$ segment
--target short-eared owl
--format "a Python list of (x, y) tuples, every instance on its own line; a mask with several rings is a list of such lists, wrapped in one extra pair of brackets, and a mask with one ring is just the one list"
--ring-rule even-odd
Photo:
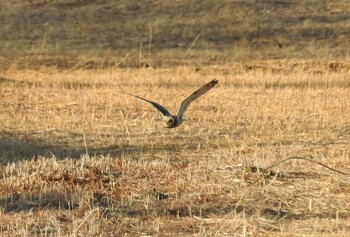
[(145, 99), (141, 97), (124, 92), (122, 92), (147, 102), (154, 106), (155, 108), (161, 112), (164, 117), (164, 119), (163, 117), (164, 126), (168, 128), (174, 128), (180, 125), (183, 121), (183, 116), (186, 110), (192, 101), (193, 101), (204, 94), (212, 88), (218, 83), (218, 80), (214, 79), (200, 88), (184, 99), (179, 108), (176, 114), (177, 115), (171, 115), (168, 110), (161, 105), (155, 102)]

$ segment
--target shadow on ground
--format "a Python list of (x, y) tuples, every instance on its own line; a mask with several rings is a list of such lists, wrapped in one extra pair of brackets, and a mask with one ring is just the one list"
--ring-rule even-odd
[(30, 211), (44, 209), (42, 208), (49, 209), (74, 209), (79, 205), (77, 204), (67, 202), (67, 198), (63, 193), (55, 192), (42, 193), (39, 195), (34, 195), (31, 193), (16, 193), (16, 192), (0, 199), (0, 206), (5, 213), (11, 212), (15, 212)]
[[(183, 206), (175, 207), (168, 202), (158, 201), (158, 206), (151, 210), (147, 210), (143, 208), (130, 207), (126, 206), (120, 206), (117, 208), (111, 208), (110, 204), (111, 200), (118, 206), (118, 201), (113, 199), (96, 196), (94, 192), (90, 204), (98, 207), (104, 210), (103, 215), (108, 218), (112, 218), (123, 216), (131, 218), (146, 218), (149, 216), (167, 216), (171, 218), (182, 218), (195, 216), (198, 218), (211, 218), (214, 216), (221, 216), (236, 215), (244, 212), (248, 216), (254, 216), (259, 215), (269, 219), (277, 220), (291, 220), (295, 219), (300, 220), (304, 220), (318, 218), (331, 218), (348, 219), (348, 213), (344, 212), (340, 213), (336, 216), (331, 213), (309, 213), (305, 214), (295, 213), (280, 209), (274, 206), (268, 206), (258, 209), (253, 206), (235, 203), (236, 202), (224, 203), (219, 203), (223, 200), (218, 200), (218, 203), (207, 203), (207, 205), (195, 205), (190, 208), (187, 205)], [(80, 205), (72, 196), (72, 194), (65, 194), (50, 191), (36, 195), (28, 192), (20, 193), (13, 193), (0, 199), (0, 206), (4, 213), (15, 213), (32, 211), (45, 209), (70, 210), (77, 210), (81, 209)]]
[[(69, 146), (62, 144), (62, 141), (58, 141), (54, 145), (52, 141), (48, 142), (41, 140), (37, 140), (30, 138), (23, 137), (22, 135), (6, 133), (0, 133), (0, 164), (4, 164), (18, 161), (35, 159), (39, 157), (54, 157), (58, 159), (63, 159), (68, 158), (79, 159), (82, 155), (88, 154), (91, 156), (96, 156), (107, 155), (116, 156), (131, 155), (137, 153), (157, 153), (161, 150), (171, 152), (176, 152), (183, 147), (179, 147), (175, 144), (170, 143), (165, 145), (157, 146), (158, 147), (153, 146), (152, 141), (138, 145), (128, 144), (128, 142), (113, 145), (99, 146), (91, 146), (85, 147), (81, 145), (74, 145)], [(197, 144), (188, 144), (185, 149), (193, 150), (197, 149)]]

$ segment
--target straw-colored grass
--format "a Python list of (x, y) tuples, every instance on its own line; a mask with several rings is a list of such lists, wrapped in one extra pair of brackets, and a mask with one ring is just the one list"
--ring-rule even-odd
[(331, 59), (349, 56), (350, 5), (348, 1), (330, 0), (287, 1), (273, 0), (266, 1), (260, 0), (222, 0), (218, 1), (202, 0), (145, 1), (127, 0), (112, 1), (108, 0), (89, 1), (75, 0), (13, 0), (0, 2), (0, 70), (11, 67), (26, 68), (35, 68), (43, 66), (55, 66), (59, 68), (72, 68), (79, 62), (81, 66), (93, 68), (118, 64), (123, 67), (134, 66), (145, 63), (160, 67), (169, 67), (175, 65), (209, 65), (255, 59), (303, 59), (324, 58)]
[[(0, 154), (2, 165), (0, 169), (0, 236), (245, 236), (347, 236), (350, 232), (350, 178), (303, 160), (290, 161), (273, 168), (274, 175), (255, 172), (249, 167), (264, 167), (291, 156), (311, 157), (315, 160), (349, 173), (350, 159), (349, 141), (350, 113), (349, 61), (268, 61), (203, 68), (181, 67), (166, 69), (122, 69), (58, 71), (51, 69), (37, 71), (15, 70), (2, 73), (0, 80)], [(160, 114), (146, 103), (118, 92), (122, 90), (155, 100), (175, 112), (182, 99), (198, 87), (215, 77), (221, 82), (215, 88), (193, 103), (185, 115), (187, 120), (177, 129), (163, 129)]]

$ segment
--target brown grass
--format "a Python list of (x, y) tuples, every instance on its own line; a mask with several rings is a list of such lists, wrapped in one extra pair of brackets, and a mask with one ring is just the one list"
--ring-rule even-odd
[[(126, 0), (115, 1), (105, 0), (94, 1), (90, 0), (14, 0), (0, 2), (0, 46), (0, 69), (11, 67), (26, 68), (35, 68), (39, 65), (54, 66), (60, 68), (72, 68), (80, 61), (84, 67), (97, 68), (101, 65), (105, 67), (117, 64), (124, 67), (137, 66), (145, 61), (157, 67), (169, 67), (175, 65), (209, 65), (255, 59), (303, 59), (322, 58), (331, 59), (349, 56), (350, 4), (346, 1), (332, 0), (284, 1), (277, 0), (261, 1), (241, 1), (223, 0), (216, 2), (205, 0), (146, 1)], [(143, 55), (140, 61), (140, 47)], [(122, 60), (126, 54), (130, 55)], [(15, 63), (10, 59), (15, 59)]]
[[(276, 61), (258, 61), (247, 64), (239, 63), (207, 67), (176, 67), (168, 69), (141, 68), (137, 69), (109, 69), (60, 71), (49, 67), (34, 71), (10, 69), (0, 75), (0, 154), (2, 165), (0, 169), (0, 232), (2, 236), (221, 236), (346, 236), (350, 234), (350, 176), (341, 175), (306, 161), (291, 161), (274, 168), (275, 176), (253, 171), (250, 167), (265, 167), (290, 156), (310, 157), (337, 169), (349, 172), (350, 160), (349, 140), (350, 86), (348, 80), (350, 62), (345, 60), (329, 61), (306, 61), (280, 60)], [(118, 92), (122, 90), (155, 100), (174, 111), (182, 99), (196, 88), (215, 77), (220, 81), (217, 87), (191, 105), (186, 115), (186, 120), (180, 128), (170, 130), (162, 127), (159, 115), (150, 105)]]

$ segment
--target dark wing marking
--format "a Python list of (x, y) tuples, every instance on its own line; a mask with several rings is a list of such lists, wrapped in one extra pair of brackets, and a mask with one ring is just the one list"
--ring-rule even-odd
[(192, 101), (193, 101), (204, 94), (215, 86), (218, 82), (218, 80), (214, 79), (197, 90), (187, 97), (181, 104), (176, 114), (177, 117), (181, 119), (183, 116), (186, 110)]
[(145, 99), (136, 95), (130, 94), (126, 92), (121, 91), (121, 92), (137, 98), (147, 102), (154, 106), (155, 108), (161, 112), (163, 116), (170, 116), (170, 114), (168, 110), (159, 104), (155, 102)]

